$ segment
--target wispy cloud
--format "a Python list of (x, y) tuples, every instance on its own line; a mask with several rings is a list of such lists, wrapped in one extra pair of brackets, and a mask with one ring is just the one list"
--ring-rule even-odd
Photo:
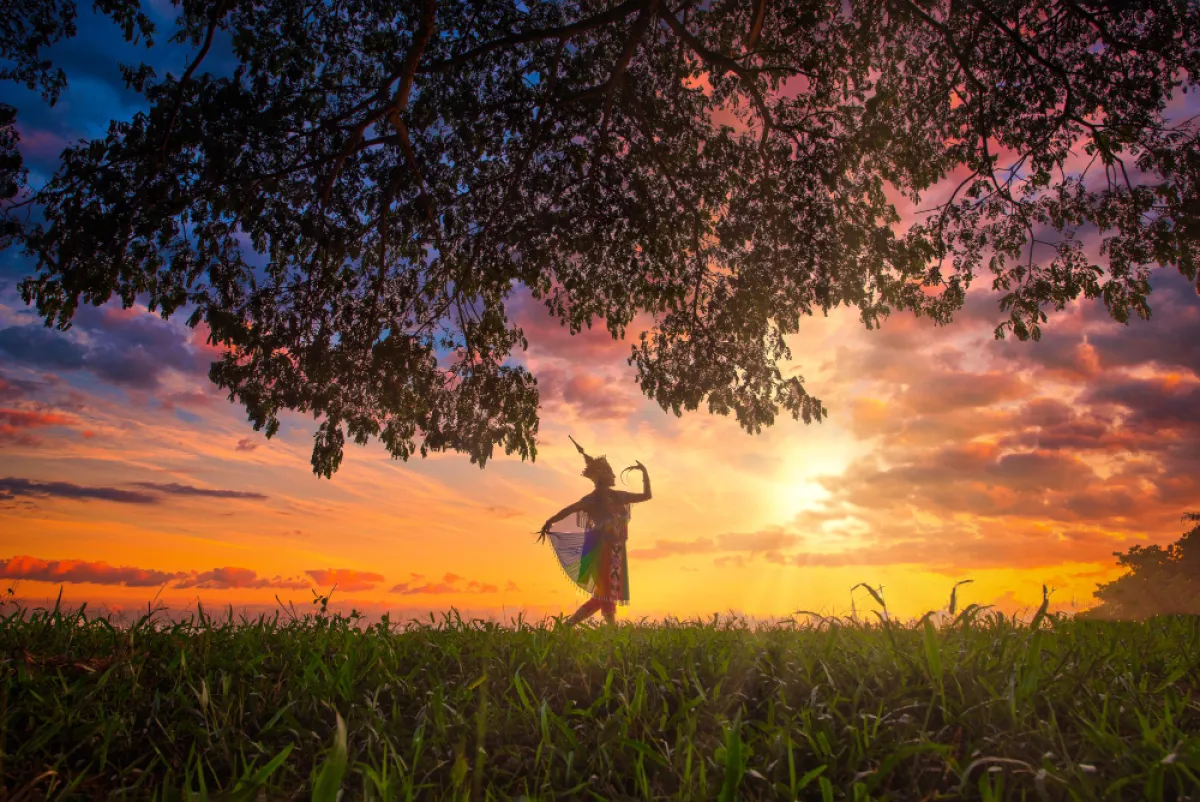
[(170, 495), (231, 499), (264, 500), (269, 497), (259, 492), (222, 489), (203, 488), (177, 483), (134, 482), (134, 486)]
[(11, 477), (0, 479), (0, 499), (10, 499), (20, 496), (40, 498), (55, 498), (79, 500), (100, 500), (128, 504), (156, 504), (162, 499), (158, 496), (148, 493), (101, 486), (84, 486), (66, 482), (40, 482)]
[(155, 504), (163, 502), (163, 496), (176, 496), (252, 500), (265, 500), (268, 496), (257, 492), (221, 489), (203, 488), (177, 483), (134, 482), (130, 486), (139, 489), (133, 490), (103, 486), (87, 486), (64, 482), (44, 482), (12, 477), (0, 479), (0, 499), (11, 499), (18, 496), (83, 500), (99, 500), (129, 504)]
[[(474, 580), (469, 580), (459, 575), (447, 572), (440, 582), (421, 582), (422, 575), (413, 575), (409, 582), (399, 583), (391, 588), (389, 592), (405, 595), (439, 595), (462, 594), (487, 594), (500, 592), (496, 585)], [(514, 582), (509, 582), (505, 590), (519, 590)]]

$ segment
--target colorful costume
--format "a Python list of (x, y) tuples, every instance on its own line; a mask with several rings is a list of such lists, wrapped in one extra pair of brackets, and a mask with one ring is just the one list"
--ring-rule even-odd
[(576, 516), (577, 525), (582, 531), (559, 532), (549, 531), (548, 535), (557, 557), (566, 575), (581, 588), (600, 601), (617, 604), (627, 604), (630, 599), (626, 550), (630, 508), (623, 498), (626, 494), (619, 491), (611, 491), (602, 498), (594, 492), (582, 500), (588, 507)]
[[(643, 477), (643, 493), (635, 494), (611, 489), (617, 480), (605, 457), (591, 457), (571, 438), (587, 465), (582, 475), (596, 483), (594, 491), (550, 518), (540, 531), (540, 540), (549, 537), (556, 556), (568, 578), (591, 596), (568, 621), (568, 625), (578, 624), (599, 610), (609, 623), (615, 623), (615, 607), (629, 603), (630, 599), (626, 547), (631, 503), (646, 501), (651, 498), (648, 474), (640, 462), (627, 470), (641, 470)], [(553, 531), (553, 526), (573, 514), (578, 528), (574, 531)]]

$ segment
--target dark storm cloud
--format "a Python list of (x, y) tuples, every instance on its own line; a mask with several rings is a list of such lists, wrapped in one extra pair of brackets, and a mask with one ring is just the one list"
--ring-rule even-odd
[(6, 500), (21, 496), (40, 498), (57, 498), (81, 500), (102, 500), (120, 503), (137, 504), (155, 504), (163, 501), (163, 496), (177, 496), (261, 501), (269, 498), (261, 493), (235, 490), (202, 488), (176, 483), (137, 482), (132, 484), (133, 490), (101, 486), (87, 486), (64, 482), (41, 482), (20, 478), (0, 478), (0, 499)]
[(1156, 433), (1183, 428), (1192, 430), (1193, 435), (1200, 434), (1200, 383), (1181, 384), (1128, 377), (1120, 380), (1103, 382), (1085, 393), (1084, 399), (1093, 404), (1116, 404), (1126, 409), (1125, 425)]
[(73, 332), (62, 332), (37, 325), (14, 326), (0, 330), (0, 350), (11, 362), (51, 371), (86, 370), (105, 382), (132, 389), (151, 390), (157, 387), (168, 369), (202, 378), (207, 372), (209, 359), (188, 344), (189, 332), (181, 325), (137, 309), (124, 310), (110, 304), (100, 308), (85, 306), (77, 312), (73, 326), (84, 338)]
[(1152, 313), (1150, 321), (1133, 321), (1126, 327), (1111, 325), (1089, 337), (1089, 342), (1100, 354), (1102, 364), (1107, 368), (1132, 367), (1153, 362), (1166, 369), (1181, 368), (1200, 374), (1200, 302), (1195, 288), (1178, 275), (1160, 274), (1153, 283), (1154, 289), (1150, 298)]
[(0, 348), (13, 362), (49, 369), (78, 369), (85, 366), (85, 351), (69, 339), (63, 333), (35, 325), (17, 326), (0, 329)]
[(42, 383), (13, 378), (0, 372), (0, 400), (8, 401), (30, 397), (42, 387)]
[(1040, 367), (1082, 382), (1100, 373), (1152, 364), (1167, 370), (1186, 370), (1200, 374), (1200, 299), (1194, 286), (1183, 277), (1167, 269), (1155, 273), (1149, 302), (1152, 312), (1149, 320), (1131, 319), (1127, 325), (1115, 323), (1099, 301), (1084, 303), (1074, 319), (1052, 319), (1040, 341), (1023, 343), (1009, 339), (996, 350), (999, 356), (1020, 366)]
[(179, 324), (166, 321), (156, 315), (120, 309), (112, 305), (99, 308), (85, 307), (76, 314), (75, 324), (91, 335), (95, 345), (87, 356), (87, 367), (99, 376), (115, 384), (144, 388), (155, 386), (164, 370), (173, 369), (183, 373), (200, 375), (207, 372), (209, 362), (190, 348), (187, 343), (188, 331)]
[(83, 486), (65, 482), (39, 482), (18, 478), (1, 478), (0, 483), (0, 499), (11, 499), (18, 496), (25, 496), (41, 498), (60, 498), (80, 500), (100, 500), (131, 504), (154, 504), (160, 501), (160, 497), (146, 493), (109, 487)]

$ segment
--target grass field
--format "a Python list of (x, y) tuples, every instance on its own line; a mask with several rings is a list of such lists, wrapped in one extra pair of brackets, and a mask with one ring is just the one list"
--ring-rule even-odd
[(829, 619), (757, 630), (735, 620), (573, 629), (460, 621), (358, 628), (336, 616), (221, 622), (203, 616), (178, 624), (144, 619), (124, 628), (78, 613), (15, 610), (0, 621), (0, 772), (8, 798), (245, 798), (386, 799), (632, 798), (637, 799), (1200, 799), (1200, 618), (1176, 617), (1141, 623), (1111, 623), (1038, 615), (1032, 625), (970, 609), (957, 622), (861, 625)]

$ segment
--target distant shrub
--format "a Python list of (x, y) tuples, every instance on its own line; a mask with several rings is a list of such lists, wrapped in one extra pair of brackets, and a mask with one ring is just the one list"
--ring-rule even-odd
[(1127, 573), (1112, 582), (1100, 585), (1095, 594), (1102, 604), (1088, 612), (1089, 616), (1110, 619), (1144, 619), (1155, 615), (1184, 614), (1200, 615), (1200, 513), (1187, 513), (1183, 520), (1198, 523), (1177, 541), (1163, 548), (1157, 545), (1146, 547), (1134, 545), (1127, 553), (1114, 552), (1119, 564), (1128, 569)]

